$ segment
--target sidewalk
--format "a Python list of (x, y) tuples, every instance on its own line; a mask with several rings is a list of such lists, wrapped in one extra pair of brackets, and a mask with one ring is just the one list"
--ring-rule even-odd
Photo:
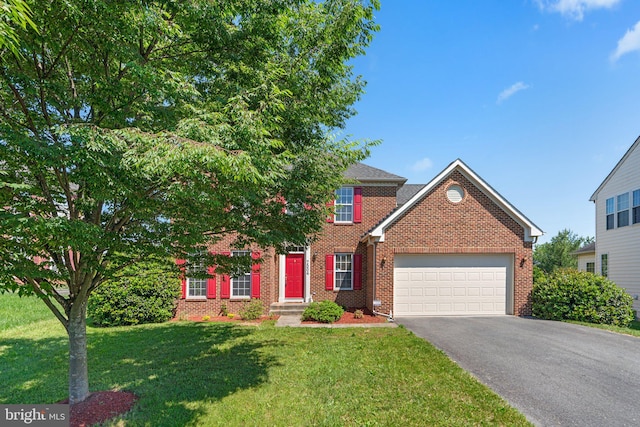
[(393, 322), (377, 323), (361, 323), (339, 324), (311, 323), (302, 324), (300, 315), (281, 315), (276, 322), (276, 327), (297, 327), (320, 328), (338, 328), (361, 327), (375, 328), (384, 327), (397, 327), (397, 324)]

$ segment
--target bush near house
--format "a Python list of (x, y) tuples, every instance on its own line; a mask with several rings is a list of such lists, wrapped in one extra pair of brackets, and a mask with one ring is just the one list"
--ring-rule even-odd
[(532, 295), (532, 307), (533, 315), (542, 319), (557, 320), (572, 320), (593, 323), (614, 325), (627, 327), (634, 318), (632, 306), (632, 298), (621, 288), (604, 277), (590, 273), (582, 272), (572, 269), (560, 269), (550, 274), (537, 275), (534, 284)]
[(179, 276), (170, 270), (167, 264), (157, 261), (150, 261), (126, 268), (118, 278), (104, 283), (91, 295), (88, 301), (88, 316), (92, 319), (94, 326), (122, 326), (149, 323), (159, 323), (169, 320), (175, 315), (176, 301), (181, 292)]
[(252, 300), (244, 304), (243, 308), (239, 312), (240, 317), (245, 320), (255, 320), (261, 317), (263, 313), (264, 309), (262, 301), (259, 299), (252, 299)]
[(329, 300), (325, 300), (321, 302), (312, 302), (304, 311), (302, 315), (302, 320), (312, 320), (324, 323), (332, 323), (340, 319), (344, 312), (343, 308), (334, 302)]

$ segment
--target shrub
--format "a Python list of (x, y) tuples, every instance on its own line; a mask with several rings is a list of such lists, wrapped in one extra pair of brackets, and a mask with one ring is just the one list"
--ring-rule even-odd
[(357, 319), (362, 319), (364, 316), (364, 314), (362, 310), (358, 309), (354, 311), (354, 318)]
[(548, 275), (536, 277), (532, 294), (532, 305), (533, 315), (542, 319), (559, 320), (573, 320), (594, 323), (615, 325), (625, 327), (629, 325), (634, 318), (632, 306), (632, 298), (621, 288), (604, 277), (590, 273), (569, 269), (560, 269)]
[(125, 268), (116, 279), (105, 282), (92, 293), (88, 301), (88, 314), (95, 326), (117, 326), (164, 322), (175, 316), (176, 300), (180, 295), (180, 280), (178, 274), (170, 269), (172, 265), (158, 261), (149, 261)]
[(321, 302), (312, 302), (304, 311), (302, 315), (302, 320), (312, 320), (324, 323), (332, 323), (340, 319), (344, 312), (343, 308), (334, 302), (329, 300), (325, 300)]
[(226, 303), (223, 302), (221, 305), (220, 312), (221, 315), (223, 316), (227, 316), (229, 313)]
[(249, 302), (245, 303), (243, 307), (239, 313), (240, 317), (245, 320), (255, 320), (261, 317), (263, 313), (264, 308), (261, 299), (253, 299)]

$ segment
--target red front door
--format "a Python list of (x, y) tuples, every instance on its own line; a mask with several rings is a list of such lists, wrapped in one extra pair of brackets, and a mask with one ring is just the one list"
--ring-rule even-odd
[(285, 279), (285, 298), (303, 298), (304, 270), (304, 254), (286, 254)]

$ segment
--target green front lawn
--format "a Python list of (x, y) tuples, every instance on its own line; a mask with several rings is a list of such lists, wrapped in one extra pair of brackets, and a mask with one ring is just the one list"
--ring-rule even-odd
[(640, 321), (636, 320), (631, 322), (630, 327), (621, 327), (617, 326), (600, 324), (596, 324), (584, 322), (572, 321), (568, 321), (568, 322), (601, 329), (607, 330), (613, 332), (625, 334), (640, 337)]
[[(89, 328), (90, 381), (92, 390), (124, 389), (135, 392), (140, 398), (133, 411), (122, 420), (108, 425), (145, 426), (233, 426), (256, 425), (290, 426), (315, 425), (324, 426), (529, 425), (523, 416), (453, 363), (441, 352), (403, 328), (357, 328), (339, 329), (275, 328), (272, 322), (258, 327), (216, 323), (171, 322), (163, 324), (107, 329)], [(21, 324), (15, 321), (0, 330), (0, 369), (3, 385), (0, 389), (0, 403), (48, 403), (61, 400), (67, 396), (67, 342), (64, 330), (53, 317), (44, 321), (30, 313)], [(10, 305), (0, 303), (0, 319), (9, 312), (19, 311), (26, 300), (0, 294), (0, 301), (13, 298)]]

